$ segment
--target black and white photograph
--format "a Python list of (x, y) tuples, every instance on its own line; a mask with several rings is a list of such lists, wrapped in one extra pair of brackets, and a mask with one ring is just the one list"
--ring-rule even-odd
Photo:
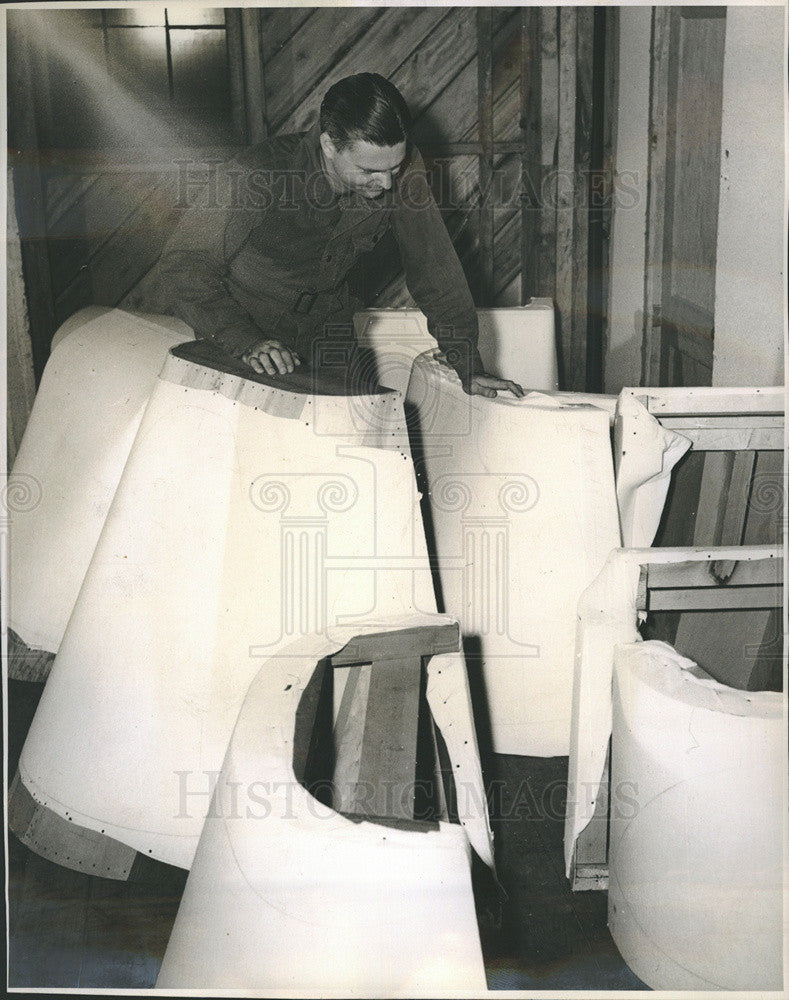
[(784, 2), (459, 5), (331, 1), (311, 6), (251, 0), (227, 8), (186, 0), (39, 1), (0, 8), (5, 111), (5, 462), (0, 493), (7, 993), (380, 998), (514, 996), (785, 995), (787, 758), (784, 549), (789, 528), (785, 423), (787, 312), (787, 8)]

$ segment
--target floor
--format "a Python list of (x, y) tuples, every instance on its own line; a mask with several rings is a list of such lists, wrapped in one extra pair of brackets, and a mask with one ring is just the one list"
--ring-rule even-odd
[[(481, 863), (474, 871), (475, 891), (489, 988), (533, 990), (646, 990), (621, 959), (606, 927), (606, 893), (598, 892), (572, 893), (565, 877), (562, 848), (566, 758), (529, 758), (490, 754), (484, 761), (495, 833), (498, 874), (503, 893)], [(123, 883), (75, 873), (36, 856), (9, 834), (9, 983), (10, 987), (153, 988), (186, 878), (184, 871), (152, 861), (140, 882)], [(40, 685), (12, 680), (9, 684), (9, 776), (13, 774), (40, 692)]]

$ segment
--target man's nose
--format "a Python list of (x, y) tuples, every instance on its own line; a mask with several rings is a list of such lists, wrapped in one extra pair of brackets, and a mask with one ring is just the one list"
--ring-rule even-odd
[(383, 172), (378, 175), (378, 182), (384, 190), (389, 190), (392, 186), (392, 177), (391, 173), (387, 172)]

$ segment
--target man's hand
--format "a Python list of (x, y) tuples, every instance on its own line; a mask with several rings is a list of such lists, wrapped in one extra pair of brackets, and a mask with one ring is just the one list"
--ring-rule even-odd
[(281, 342), (272, 339), (258, 342), (243, 355), (241, 360), (258, 373), (272, 375), (292, 373), (295, 367), (301, 365), (301, 360), (296, 352), (284, 346)]
[(518, 398), (525, 397), (525, 391), (518, 383), (483, 374), (473, 376), (466, 392), (472, 395), (481, 395), (488, 398), (497, 398), (497, 391), (510, 391)]

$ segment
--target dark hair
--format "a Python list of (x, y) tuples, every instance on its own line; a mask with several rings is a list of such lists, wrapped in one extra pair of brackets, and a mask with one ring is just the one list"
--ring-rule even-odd
[(341, 79), (328, 90), (322, 101), (319, 118), (321, 133), (326, 132), (338, 150), (342, 150), (352, 143), (361, 140), (380, 146), (394, 146), (405, 140), (411, 124), (410, 113), (403, 97), (394, 85), (379, 74), (363, 73)]

